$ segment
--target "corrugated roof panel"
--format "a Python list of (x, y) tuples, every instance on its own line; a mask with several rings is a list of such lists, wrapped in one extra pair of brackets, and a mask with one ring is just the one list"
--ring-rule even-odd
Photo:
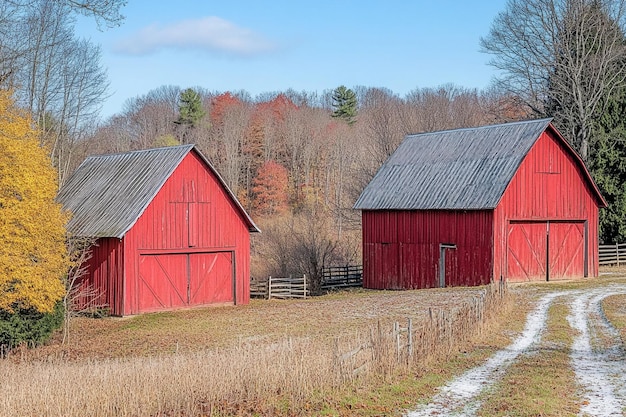
[(370, 210), (383, 209), (425, 210), (434, 209), (490, 209), (495, 207), (520, 164), (532, 146), (549, 124), (551, 119), (538, 120), (420, 134), (407, 136), (398, 148), (382, 166), (356, 202), (353, 208)]
[(173, 147), (161, 148), (109, 155), (88, 157), (77, 169), (60, 190), (57, 199), (73, 215), (68, 224), (68, 232), (78, 236), (107, 237), (121, 238), (132, 226), (174, 170), (194, 145), (183, 145)]

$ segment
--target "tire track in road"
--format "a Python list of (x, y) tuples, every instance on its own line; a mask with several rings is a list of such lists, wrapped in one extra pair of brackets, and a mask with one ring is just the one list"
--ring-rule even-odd
[(567, 318), (571, 328), (577, 332), (572, 344), (570, 353), (571, 363), (578, 382), (583, 389), (583, 400), (579, 415), (584, 416), (623, 416), (626, 408), (626, 356), (619, 332), (608, 320), (604, 314), (601, 305), (602, 300), (610, 295), (626, 294), (626, 286), (619, 285), (609, 287), (586, 290), (573, 290), (550, 293), (542, 297), (533, 311), (528, 315), (524, 331), (511, 345), (495, 354), (483, 365), (469, 370), (446, 385), (440, 388), (439, 393), (432, 398), (430, 403), (409, 412), (406, 417), (447, 416), (473, 416), (480, 407), (479, 395), (499, 380), (519, 355), (530, 351), (532, 347), (538, 345), (546, 325), (549, 308), (556, 297), (565, 296), (570, 307), (570, 313)]
[(526, 352), (540, 341), (542, 332), (546, 326), (547, 312), (554, 299), (566, 292), (555, 292), (543, 296), (539, 301), (536, 308), (528, 315), (524, 329), (521, 335), (506, 348), (495, 353), (484, 365), (471, 369), (441, 388), (439, 393), (433, 397), (432, 401), (428, 404), (408, 413), (406, 417), (422, 417), (438, 415), (451, 416), (472, 416), (480, 406), (477, 397), (495, 382), (500, 379), (507, 369), (520, 354)]
[(567, 317), (571, 327), (579, 333), (573, 340), (571, 352), (571, 362), (578, 381), (584, 389), (584, 400), (580, 410), (580, 415), (591, 416), (622, 416), (626, 403), (626, 397), (624, 375), (626, 371), (624, 350), (619, 332), (607, 319), (602, 310), (601, 303), (604, 298), (613, 295), (626, 293), (626, 289), (613, 289), (609, 287), (591, 291), (582, 295), (577, 296), (571, 304), (571, 314)]

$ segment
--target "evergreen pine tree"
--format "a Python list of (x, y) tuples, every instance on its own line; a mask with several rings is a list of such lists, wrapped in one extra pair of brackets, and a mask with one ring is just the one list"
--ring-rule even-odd
[(589, 164), (590, 171), (602, 194), (608, 203), (608, 207), (600, 210), (600, 241), (606, 243), (626, 242), (626, 120), (624, 116), (626, 112), (626, 90), (622, 90), (620, 94), (608, 99), (604, 107), (605, 111), (596, 121), (594, 142), (592, 143)]
[(183, 143), (187, 143), (187, 138), (191, 130), (198, 126), (199, 123), (205, 115), (206, 113), (203, 107), (200, 94), (190, 88), (188, 88), (181, 92), (179, 100), (179, 116), (175, 123), (183, 127), (181, 141)]
[(189, 88), (181, 92), (179, 102), (179, 116), (176, 122), (178, 124), (186, 125), (192, 127), (196, 127), (201, 119), (205, 116), (206, 112), (203, 108), (201, 97), (197, 92), (190, 88)]
[(331, 117), (343, 119), (350, 125), (354, 124), (356, 122), (357, 108), (357, 101), (356, 94), (351, 90), (342, 85), (334, 90), (332, 96), (332, 105), (334, 109)]

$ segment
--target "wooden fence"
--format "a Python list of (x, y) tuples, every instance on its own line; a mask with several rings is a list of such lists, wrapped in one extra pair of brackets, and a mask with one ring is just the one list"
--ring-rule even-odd
[(391, 330), (385, 328), (379, 321), (377, 328), (372, 327), (368, 336), (360, 338), (359, 343), (351, 348), (341, 345), (338, 338), (335, 342), (335, 357), (342, 379), (351, 379), (376, 367), (379, 372), (390, 373), (401, 364), (423, 363), (430, 360), (448, 355), (461, 343), (470, 339), (481, 332), (490, 317), (500, 314), (510, 300), (508, 293), (506, 281), (499, 281), (487, 286), (482, 294), (458, 307), (451, 310), (428, 309), (425, 313), (425, 318), (416, 321), (408, 317), (406, 324), (394, 322)]
[[(290, 298), (305, 298), (310, 296), (310, 284), (307, 280), (305, 274), (301, 277), (291, 278), (293, 277), (283, 278), (270, 277), (267, 279), (258, 279), (252, 278), (250, 282), (250, 296), (253, 298), (279, 298), (283, 299)], [(321, 290), (325, 292), (353, 287), (362, 287), (362, 266), (358, 265), (349, 265), (340, 267), (328, 267), (323, 269), (323, 277), (321, 286)]]
[(301, 277), (287, 277), (283, 278), (279, 277), (270, 277), (266, 280), (251, 280), (250, 289), (250, 296), (271, 299), (307, 298), (309, 295), (309, 291), (306, 274)]
[(323, 268), (323, 277), (321, 287), (321, 291), (328, 291), (348, 288), (353, 287), (362, 287), (363, 282), (362, 271), (362, 265), (346, 265), (348, 266), (334, 267), (327, 267)]
[(620, 266), (620, 264), (626, 264), (626, 244), (622, 243), (623, 244), (603, 245), (599, 245), (599, 265), (615, 265)]
[(269, 279), (261, 279), (251, 278), (250, 285), (250, 298), (268, 298), (268, 289)]

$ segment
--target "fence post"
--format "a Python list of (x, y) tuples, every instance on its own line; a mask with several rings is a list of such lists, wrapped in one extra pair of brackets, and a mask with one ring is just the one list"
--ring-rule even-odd
[(268, 283), (268, 300), (271, 299), (272, 282), (272, 278), (273, 277), (269, 276)]
[(394, 331), (396, 338), (397, 358), (397, 362), (399, 363), (400, 362), (401, 354), (401, 342), (400, 327), (399, 322), (394, 322)]
[(269, 300), (269, 292), (270, 284), (269, 286), (270, 282), (269, 279), (265, 281), (265, 290), (267, 291), (265, 295)]
[(619, 247), (619, 243), (616, 243), (616, 255), (617, 265), (619, 268), (620, 264), (620, 258)]
[(412, 319), (408, 317), (408, 324), (407, 328), (408, 334), (408, 355), (409, 361), (411, 357), (412, 359), (413, 349), (413, 338)]
[(307, 287), (306, 274), (303, 274), (304, 290), (304, 295), (303, 293), (305, 300), (307, 296)]

